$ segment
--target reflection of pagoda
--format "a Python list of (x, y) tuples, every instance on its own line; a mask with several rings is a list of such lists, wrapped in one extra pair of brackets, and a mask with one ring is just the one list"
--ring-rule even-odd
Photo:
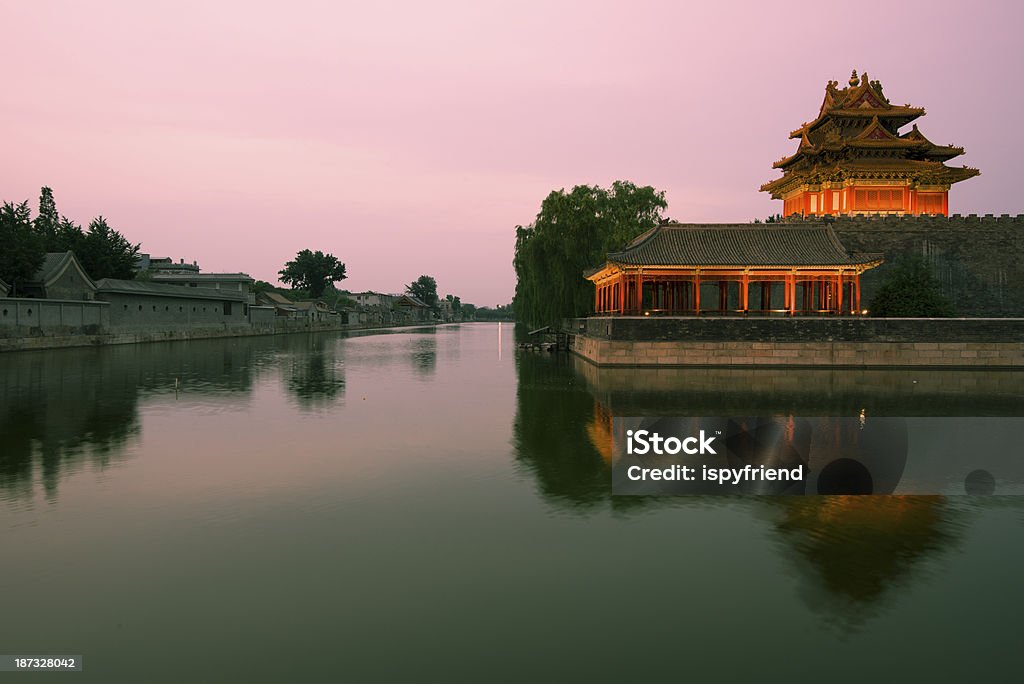
[(827, 497), (780, 497), (765, 502), (782, 510), (776, 526), (788, 548), (796, 552), (793, 557), (803, 581), (802, 593), (813, 608), (832, 614), (849, 626), (854, 626), (872, 613), (895, 599), (894, 591), (912, 584), (916, 576), (927, 571), (927, 560), (941, 554), (957, 541), (956, 510), (950, 507), (942, 496), (831, 496)]
[(915, 126), (908, 132), (899, 135), (899, 129), (925, 114), (925, 109), (908, 105), (892, 105), (884, 95), (879, 81), (870, 81), (865, 72), (859, 79), (855, 70), (847, 87), (840, 89), (837, 81), (829, 81), (818, 117), (791, 133), (789, 137), (800, 140), (796, 153), (777, 162), (772, 166), (783, 171), (783, 177), (765, 184), (760, 189), (784, 201), (783, 215), (906, 214), (948, 214), (948, 190), (952, 184), (979, 175), (977, 168), (949, 168), (943, 163), (964, 153), (962, 147), (934, 145)]

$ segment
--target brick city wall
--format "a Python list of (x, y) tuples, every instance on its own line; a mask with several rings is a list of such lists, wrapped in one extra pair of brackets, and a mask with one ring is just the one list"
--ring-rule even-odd
[(926, 259), (940, 283), (943, 292), (952, 302), (960, 316), (1011, 317), (1024, 316), (1024, 216), (936, 216), (909, 217), (877, 216), (860, 216), (826, 217), (844, 246), (852, 252), (884, 252), (886, 263), (862, 276), (862, 303), (867, 306), (885, 278), (886, 274), (903, 255), (920, 255)]

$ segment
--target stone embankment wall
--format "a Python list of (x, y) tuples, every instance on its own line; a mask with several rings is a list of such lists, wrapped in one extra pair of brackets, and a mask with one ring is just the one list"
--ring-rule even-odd
[(283, 321), (271, 327), (250, 327), (240, 326), (229, 328), (199, 328), (172, 330), (160, 330), (125, 332), (109, 332), (92, 334), (42, 335), (19, 337), (0, 337), (0, 352), (9, 351), (51, 349), (57, 348), (141, 343), (231, 337), (240, 337), (308, 332), (352, 330), (357, 328), (326, 323), (316, 324), (308, 324), (298, 321)]
[(571, 351), (596, 364), (612, 366), (815, 366), (868, 367), (915, 366), (1024, 368), (1024, 319), (875, 319), (867, 317), (809, 318), (657, 317), (596, 317), (566, 321), (565, 328), (573, 334)]
[[(131, 312), (136, 318), (126, 319), (124, 311), (111, 312), (111, 303), (102, 301), (63, 300), (15, 298), (0, 298), (0, 352), (8, 351), (211, 338), (280, 334), (297, 332), (350, 330), (359, 328), (332, 321), (313, 321), (305, 319), (288, 319), (275, 316), (273, 308), (252, 306), (244, 314), (242, 303), (234, 302), (230, 317), (221, 310), (222, 302), (188, 303), (188, 316), (180, 321), (155, 318), (163, 314), (164, 302), (146, 303), (140, 311), (135, 303)], [(194, 303), (197, 309), (196, 318), (191, 318), (191, 308)], [(204, 303), (209, 308), (204, 317), (200, 309)], [(178, 301), (165, 306), (179, 307)]]
[(862, 275), (862, 302), (866, 308), (888, 273), (904, 255), (920, 255), (931, 265), (944, 293), (953, 303), (959, 315), (982, 317), (1024, 317), (1024, 216), (906, 216), (876, 216), (825, 217), (847, 250), (858, 252), (882, 252), (887, 263)]

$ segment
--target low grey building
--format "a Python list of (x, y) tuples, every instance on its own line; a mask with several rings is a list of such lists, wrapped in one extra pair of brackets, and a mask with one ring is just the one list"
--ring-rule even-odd
[(246, 273), (170, 273), (154, 271), (152, 277), (152, 282), (194, 288), (212, 289), (238, 293), (242, 294), (246, 303), (252, 305), (256, 305), (256, 299), (252, 289), (255, 280)]
[(407, 294), (396, 297), (394, 307), (399, 316), (399, 320), (406, 323), (417, 322), (425, 322), (433, 320), (433, 311), (428, 305), (416, 297)]
[(182, 258), (178, 262), (174, 262), (171, 257), (153, 257), (147, 253), (140, 253), (137, 258), (136, 270), (140, 272), (148, 271), (153, 274), (158, 273), (177, 273), (194, 274), (199, 273), (200, 269), (196, 261), (187, 264)]
[(349, 296), (355, 300), (358, 305), (365, 307), (382, 307), (390, 310), (393, 306), (397, 296), (388, 294), (367, 291), (359, 293), (353, 293)]
[(96, 284), (96, 298), (109, 303), (109, 323), (112, 330), (142, 330), (186, 328), (233, 328), (248, 326), (248, 303), (243, 292), (209, 288), (189, 287), (152, 282), (109, 279), (103, 279)]
[(310, 301), (298, 301), (293, 303), (298, 311), (299, 317), (314, 322), (322, 322), (331, 320), (336, 314), (330, 310), (326, 303), (320, 300), (314, 300)]
[(292, 301), (283, 295), (273, 291), (261, 292), (256, 296), (257, 304), (264, 306), (273, 307), (276, 316), (291, 318), (296, 318), (300, 316), (299, 310)]

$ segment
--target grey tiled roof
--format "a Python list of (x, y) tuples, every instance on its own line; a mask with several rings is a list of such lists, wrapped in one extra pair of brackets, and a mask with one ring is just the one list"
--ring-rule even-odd
[(881, 255), (864, 255), (850, 256), (828, 224), (816, 224), (786, 225), (758, 224), (668, 224), (662, 225), (640, 236), (622, 251), (608, 254), (607, 261), (623, 265), (649, 266), (664, 265), (709, 266), (832, 266), (862, 264), (877, 259)]
[(414, 296), (407, 294), (402, 295), (398, 295), (399, 299), (395, 304), (402, 305), (403, 300), (410, 302), (414, 306), (421, 308), (430, 308), (428, 305), (418, 298)]
[(203, 299), (244, 302), (247, 298), (243, 293), (235, 291), (183, 286), (134, 280), (123, 280), (106, 278), (101, 280), (97, 283), (97, 293), (114, 293), (171, 297), (193, 299)]
[(95, 284), (82, 267), (74, 253), (70, 251), (63, 252), (50, 252), (45, 254), (44, 259), (40, 267), (29, 281), (45, 287), (58, 277), (69, 267), (74, 266), (82, 277), (87, 288), (92, 288)]
[(56, 270), (62, 266), (72, 253), (68, 251), (63, 252), (54, 252), (46, 253), (43, 262), (32, 278), (34, 281), (43, 282), (47, 281)]

